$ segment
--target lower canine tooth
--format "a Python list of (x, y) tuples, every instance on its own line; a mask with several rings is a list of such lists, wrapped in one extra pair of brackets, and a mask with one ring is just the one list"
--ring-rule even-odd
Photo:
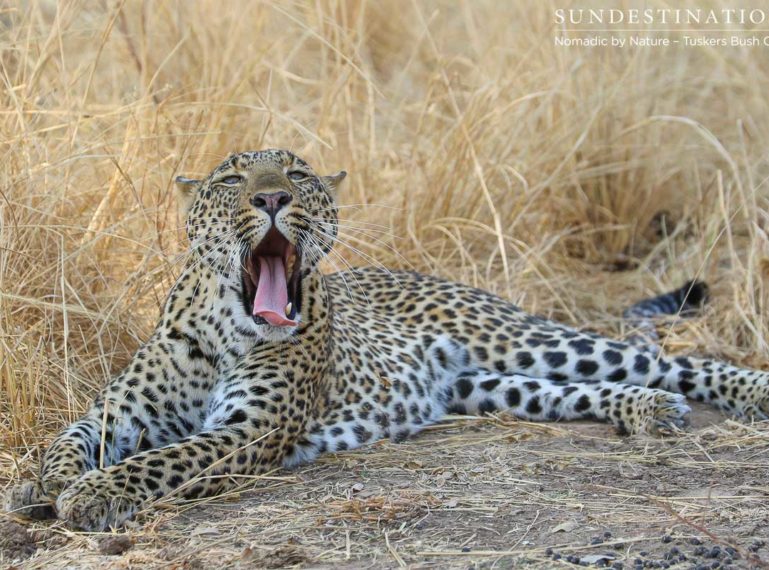
[(285, 306), (284, 311), (286, 316), (289, 316), (292, 310), (292, 303), (290, 302)]

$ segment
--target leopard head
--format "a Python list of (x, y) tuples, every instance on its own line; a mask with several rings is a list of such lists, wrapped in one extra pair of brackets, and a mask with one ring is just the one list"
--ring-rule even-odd
[(284, 337), (293, 333), (302, 320), (303, 281), (312, 273), (319, 271), (319, 262), (330, 252), (337, 235), (336, 189), (347, 174), (343, 171), (331, 176), (318, 176), (306, 162), (289, 151), (272, 149), (231, 155), (201, 181), (181, 177), (176, 180), (181, 189), (187, 214), (186, 229), (192, 250), (193, 262), (206, 266), (216, 274), (218, 280), (240, 288), (242, 309), (264, 338)]

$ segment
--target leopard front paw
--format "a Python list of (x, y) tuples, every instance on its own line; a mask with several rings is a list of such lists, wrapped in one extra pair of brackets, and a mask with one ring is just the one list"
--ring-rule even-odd
[(7, 493), (5, 497), (5, 510), (10, 513), (17, 514), (39, 520), (56, 518), (56, 513), (54, 509), (53, 501), (47, 494), (38, 482), (26, 481), (18, 485), (12, 487)]
[(132, 500), (102, 472), (97, 471), (87, 474), (65, 490), (56, 501), (56, 508), (59, 518), (67, 523), (70, 527), (86, 531), (95, 532), (106, 530), (110, 527), (118, 527), (133, 516), (138, 509), (138, 503)]

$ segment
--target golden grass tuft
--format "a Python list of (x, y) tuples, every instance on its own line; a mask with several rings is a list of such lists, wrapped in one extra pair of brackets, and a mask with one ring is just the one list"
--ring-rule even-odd
[(10, 0), (0, 9), (0, 75), (2, 79), (0, 217), (0, 471), (5, 479), (28, 473), (38, 447), (80, 413), (106, 377), (120, 369), (154, 325), (162, 301), (184, 259), (185, 241), (174, 199), (173, 177), (204, 174), (231, 151), (288, 147), (325, 173), (344, 168), (350, 173), (341, 195), (343, 240), (326, 269), (371, 263), (415, 269), (488, 288), (533, 311), (574, 324), (617, 334), (622, 306), (700, 275), (713, 285), (713, 301), (705, 317), (676, 328), (667, 339), (672, 349), (715, 354), (755, 368), (766, 364), (769, 261), (767, 191), (769, 132), (769, 63), (764, 48), (585, 49), (556, 47), (551, 2), (318, 0), (314, 2), (184, 1), (55, 2)]

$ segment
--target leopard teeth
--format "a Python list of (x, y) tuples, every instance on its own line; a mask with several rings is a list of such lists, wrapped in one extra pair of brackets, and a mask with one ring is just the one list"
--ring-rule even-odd
[(292, 302), (290, 302), (285, 306), (284, 310), (285, 314), (288, 317), (290, 315), (292, 308)]

